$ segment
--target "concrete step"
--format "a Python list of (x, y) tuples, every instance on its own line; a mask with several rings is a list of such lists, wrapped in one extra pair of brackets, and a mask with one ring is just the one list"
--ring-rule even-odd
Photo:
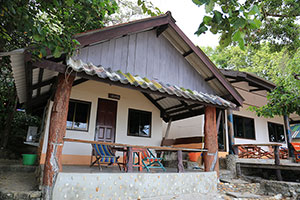
[(9, 191), (1, 189), (0, 190), (0, 199), (3, 200), (41, 200), (42, 195), (41, 191)]

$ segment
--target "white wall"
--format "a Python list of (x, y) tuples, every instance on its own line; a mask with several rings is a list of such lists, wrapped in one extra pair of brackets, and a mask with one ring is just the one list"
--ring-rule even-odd
[[(98, 98), (108, 99), (108, 93), (112, 93), (120, 95), (120, 100), (118, 100), (117, 112), (116, 129), (116, 143), (132, 144), (157, 146), (160, 145), (162, 137), (162, 120), (160, 117), (160, 111), (141, 93), (135, 90), (128, 89), (94, 81), (87, 81), (72, 88), (71, 97), (69, 98), (78, 100), (91, 102), (91, 108), (89, 124), (89, 131), (66, 130), (66, 137), (70, 138), (86, 140), (94, 140)], [(141, 137), (127, 136), (128, 112), (129, 108), (137, 109), (152, 112), (152, 129), (151, 138)], [(76, 155), (91, 155), (91, 145), (87, 144), (65, 142), (63, 149), (63, 154)], [(45, 138), (44, 137), (43, 153), (46, 153), (46, 149), (48, 136), (50, 113), (49, 111), (48, 117)], [(49, 107), (51, 110), (52, 104)]]
[[(168, 139), (172, 139), (184, 137), (196, 137), (203, 136), (204, 134), (204, 115), (199, 115), (201, 116), (198, 116), (173, 122), (171, 124), (170, 133), (169, 131)], [(163, 135), (165, 135), (166, 129), (168, 124), (164, 122), (163, 123)]]

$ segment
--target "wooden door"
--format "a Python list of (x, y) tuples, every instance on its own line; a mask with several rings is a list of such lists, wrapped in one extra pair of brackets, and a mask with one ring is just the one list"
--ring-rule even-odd
[(115, 101), (103, 99), (98, 99), (98, 103), (97, 116), (96, 126), (95, 141), (114, 142), (115, 142), (115, 136), (116, 122), (117, 106), (117, 102)]

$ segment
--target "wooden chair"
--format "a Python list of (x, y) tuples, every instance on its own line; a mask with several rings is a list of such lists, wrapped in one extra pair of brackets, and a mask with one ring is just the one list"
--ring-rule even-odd
[(300, 143), (291, 143), (294, 149), (294, 153), (296, 162), (300, 162)]
[[(151, 168), (160, 168), (164, 171), (166, 171), (166, 169), (164, 167), (161, 162), (162, 160), (162, 158), (158, 158), (154, 156), (154, 155), (149, 149), (137, 148), (133, 148), (132, 150), (134, 154), (133, 158), (134, 162), (134, 164), (133, 166), (137, 167), (141, 167), (140, 162), (142, 163), (144, 169), (145, 168), (149, 173), (150, 169)], [(136, 163), (135, 160), (135, 156), (138, 156), (138, 160)]]
[[(92, 156), (91, 163), (90, 167), (94, 166), (97, 162), (100, 171), (102, 170), (101, 165), (105, 165), (108, 166), (113, 164), (117, 164), (119, 167), (120, 171), (122, 170), (120, 165), (124, 163), (118, 163), (119, 156), (115, 156), (111, 149), (108, 145), (98, 144), (92, 144), (93, 151), (92, 152)], [(94, 157), (95, 157), (95, 161), (92, 162), (93, 158)]]

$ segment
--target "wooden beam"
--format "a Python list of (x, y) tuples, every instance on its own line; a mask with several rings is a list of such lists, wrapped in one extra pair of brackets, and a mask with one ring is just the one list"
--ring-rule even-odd
[(183, 119), (184, 119), (197, 116), (204, 114), (204, 109), (202, 108), (203, 109), (193, 110), (193, 112), (189, 112), (173, 116), (171, 116), (172, 118), (173, 123), (175, 121), (177, 121)]
[(170, 115), (174, 113), (181, 112), (187, 110), (191, 112), (193, 111), (192, 108), (203, 107), (203, 105), (199, 104), (191, 104), (193, 105), (188, 105), (182, 108), (181, 108), (167, 112), (168, 115)]
[(204, 153), (204, 163), (205, 171), (216, 171), (219, 177), (219, 175), (218, 146), (218, 139), (216, 125), (216, 108), (214, 107), (209, 106), (205, 108), (205, 113), (204, 134), (204, 140), (205, 148), (208, 151)]
[(244, 80), (233, 80), (228, 82), (232, 83), (236, 83), (246, 81)]
[(175, 105), (165, 109), (166, 113), (169, 109), (170, 110), (177, 108), (185, 106), (181, 104), (177, 104), (179, 105)]
[(148, 94), (147, 93), (143, 93), (146, 98), (151, 102), (160, 110), (160, 114), (162, 118), (168, 118), (169, 120), (169, 116), (159, 104)]
[[(252, 92), (265, 90), (267, 89), (261, 88), (258, 88), (254, 89), (250, 89), (249, 92)], [(267, 90), (267, 91), (268, 91), (269, 90)]]
[(157, 101), (155, 102), (157, 102), (166, 98), (167, 97), (161, 97), (153, 100)]
[(56, 79), (56, 77), (53, 77), (53, 78), (46, 80), (42, 82), (37, 82), (39, 83), (35, 84), (32, 86), (33, 90), (36, 89), (40, 89), (40, 88), (54, 83)]
[(194, 51), (192, 49), (182, 54), (183, 57), (186, 57), (193, 53)]
[(167, 24), (159, 26), (158, 27), (156, 31), (156, 36), (158, 37), (170, 26)]
[(75, 142), (89, 144), (100, 144), (112, 146), (123, 147), (129, 148), (127, 147), (137, 148), (152, 149), (164, 151), (177, 151), (179, 150), (189, 152), (204, 152), (207, 150), (205, 149), (194, 149), (188, 148), (170, 147), (153, 146), (135, 145), (118, 143), (106, 142), (98, 141), (84, 140), (78, 139), (64, 138), (63, 140), (66, 142)]
[(67, 76), (67, 77), (63, 74), (59, 74), (57, 87), (51, 113), (49, 131), (46, 159), (44, 167), (43, 186), (43, 190), (45, 195), (43, 199), (52, 199), (52, 193), (58, 173), (62, 170), (61, 160), (62, 150), (64, 142), (63, 138), (64, 138), (66, 131), (66, 123), (68, 111), (69, 100), (71, 92), (73, 82), (75, 77), (73, 76)]
[(213, 76), (206, 78), (205, 79), (206, 82), (212, 80), (216, 78), (214, 75)]
[[(43, 78), (44, 70), (43, 68), (39, 68), (39, 72), (38, 83), (41, 83)], [(39, 96), (41, 91), (41, 90), (40, 86), (37, 90), (37, 96)]]
[(88, 79), (82, 78), (80, 79), (78, 79), (73, 82), (73, 86), (75, 86), (85, 82), (89, 80)]
[(172, 122), (172, 118), (170, 118), (170, 119), (167, 126), (166, 132), (164, 138), (164, 139), (168, 139), (169, 132), (171, 127)]
[(32, 97), (33, 90), (32, 87), (32, 77), (33, 73), (32, 64), (31, 62), (26, 62), (25, 66), (26, 88), (26, 108), (29, 113), (30, 111), (30, 105)]

